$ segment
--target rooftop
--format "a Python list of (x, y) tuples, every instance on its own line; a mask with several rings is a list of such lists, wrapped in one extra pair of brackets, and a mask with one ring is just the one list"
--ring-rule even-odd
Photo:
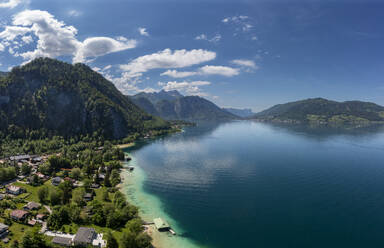
[(15, 156), (11, 156), (9, 159), (12, 161), (15, 160), (17, 161), (22, 160), (26, 160), (30, 159), (30, 155), (19, 155)]
[(6, 225), (2, 223), (0, 223), (0, 232), (5, 232), (3, 231), (8, 230), (9, 226)]
[(12, 185), (8, 185), (10, 186), (7, 186), (7, 189), (11, 191), (16, 191), (20, 190), (20, 187)]
[(65, 237), (55, 236), (52, 241), (52, 243), (66, 246), (71, 246), (72, 244), (72, 239), (70, 238)]
[(16, 218), (19, 219), (23, 218), (24, 217), (28, 214), (28, 212), (23, 210), (15, 210), (11, 212), (11, 216)]
[(31, 210), (33, 209), (37, 209), (40, 208), (41, 205), (39, 203), (33, 202), (28, 202), (28, 203), (25, 207)]
[(96, 232), (93, 228), (80, 227), (77, 232), (74, 238), (74, 242), (77, 243), (81, 243), (92, 244), (92, 242), (96, 237), (97, 233)]
[(158, 230), (163, 229), (169, 229), (170, 227), (168, 223), (164, 220), (161, 218), (158, 218), (154, 219), (154, 221), (155, 225)]

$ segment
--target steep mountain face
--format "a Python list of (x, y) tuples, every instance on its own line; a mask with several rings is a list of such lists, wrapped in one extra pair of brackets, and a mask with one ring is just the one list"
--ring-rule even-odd
[(164, 100), (169, 101), (173, 101), (184, 96), (179, 93), (179, 92), (175, 90), (171, 91), (167, 91), (163, 90), (159, 92), (147, 93), (141, 92), (143, 93), (139, 93), (132, 98), (140, 98), (142, 97), (148, 99), (151, 103), (155, 104), (159, 102)]
[(145, 131), (150, 128), (168, 128), (168, 123), (156, 117), (151, 116), (140, 109), (117, 90), (113, 84), (83, 64), (77, 64), (73, 65), (47, 58), (39, 58), (21, 67), (15, 67), (7, 76), (0, 79), (0, 130), (4, 133), (15, 133), (22, 137), (36, 136), (41, 137), (56, 135), (68, 137), (82, 135), (96, 135), (114, 139), (123, 138), (132, 133)]
[(256, 114), (250, 109), (244, 109), (228, 108), (223, 108), (224, 110), (233, 114), (239, 117), (244, 118), (250, 117), (252, 116)]
[(209, 121), (222, 120), (229, 120), (238, 118), (238, 117), (220, 108), (213, 103), (203, 98), (196, 96), (183, 96), (177, 91), (162, 91), (158, 93), (141, 93), (130, 97), (134, 103), (147, 112), (168, 120), (177, 120), (200, 121), (205, 120)]
[(357, 101), (336, 102), (321, 98), (316, 98), (314, 99), (310, 99), (282, 104), (276, 105), (253, 116), (252, 118), (267, 121), (304, 123), (313, 122), (322, 124), (331, 123), (342, 123), (347, 124), (377, 122), (384, 122), (384, 107), (378, 105), (373, 103)]

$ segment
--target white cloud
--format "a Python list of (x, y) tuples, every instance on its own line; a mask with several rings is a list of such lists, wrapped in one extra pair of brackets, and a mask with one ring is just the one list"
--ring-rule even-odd
[(185, 81), (181, 82), (174, 81), (165, 83), (159, 82), (158, 84), (166, 91), (177, 90), (187, 94), (190, 95), (208, 96), (208, 94), (203, 92), (199, 87), (202, 86), (210, 85), (211, 83), (207, 81), (195, 81), (189, 82)]
[(76, 54), (74, 58), (74, 62), (84, 62), (88, 58), (93, 58), (101, 56), (110, 53), (121, 51), (132, 48), (136, 47), (137, 42), (134, 40), (128, 40), (124, 42), (115, 40), (111, 38), (105, 37), (93, 37), (85, 40), (79, 45)]
[(195, 40), (204, 40), (209, 42), (216, 43), (220, 41), (222, 37), (220, 34), (216, 34), (216, 35), (209, 39), (207, 35), (206, 34), (202, 34), (197, 36), (196, 35)]
[(146, 29), (147, 28), (139, 27), (138, 29), (139, 33), (143, 36), (149, 36), (149, 34)]
[(182, 72), (175, 70), (167, 70), (166, 72), (159, 74), (162, 76), (167, 76), (175, 78), (183, 78), (196, 75), (198, 73), (196, 72)]
[(16, 39), (19, 36), (25, 35), (26, 33), (30, 32), (30, 28), (15, 26), (6, 26), (4, 32), (3, 30), (0, 34), (0, 39), (6, 40), (8, 41), (12, 41)]
[(5, 48), (4, 45), (3, 46), (0, 42), (0, 51), (4, 51)]
[(148, 71), (152, 69), (158, 69), (165, 68), (163, 69), (174, 68), (181, 68), (190, 66), (213, 60), (216, 58), (216, 53), (210, 51), (199, 49), (190, 50), (188, 51), (184, 49), (172, 51), (171, 49), (166, 49), (155, 53), (139, 57), (133, 60), (127, 64), (120, 65), (120, 68), (126, 72), (126, 76), (131, 78), (140, 77), (143, 73)]
[(136, 46), (136, 41), (125, 39), (124, 41), (106, 37), (92, 37), (88, 38), (82, 42), (76, 38), (77, 30), (75, 27), (67, 25), (63, 22), (59, 21), (52, 15), (46, 11), (36, 10), (26, 10), (15, 15), (12, 22), (13, 26), (7, 26), (4, 31), (0, 33), (0, 39), (8, 42), (7, 46), (18, 44), (17, 40), (19, 36), (25, 43), (31, 40), (28, 36), (32, 34), (37, 37), (37, 42), (35, 50), (25, 52), (20, 54), (16, 53), (13, 55), (22, 57), (26, 60), (30, 60), (39, 57), (47, 57), (74, 56), (74, 62), (85, 62), (87, 58), (92, 58), (115, 52), (132, 48)]
[(28, 44), (32, 42), (33, 42), (33, 40), (32, 36), (28, 35), (30, 36), (24, 36), (22, 37), (22, 41), (26, 44)]
[(199, 74), (206, 75), (220, 75), (228, 77), (231, 77), (239, 74), (239, 70), (235, 68), (224, 66), (213, 66), (208, 65), (201, 67), (199, 70)]
[(195, 40), (207, 40), (208, 39), (207, 36), (208, 35), (202, 34), (197, 36), (196, 35)]
[(10, 9), (14, 8), (20, 4), (21, 4), (22, 0), (7, 0), (9, 1), (4, 1), (6, 2), (2, 1), (0, 3), (0, 8), (12, 8)]
[(162, 76), (167, 76), (175, 78), (183, 78), (191, 76), (202, 75), (202, 76), (211, 75), (219, 75), (229, 77), (235, 76), (239, 74), (239, 70), (235, 68), (224, 66), (217, 66), (207, 65), (200, 68), (196, 71), (186, 71), (168, 70), (163, 73), (159, 74)]
[(238, 59), (230, 61), (234, 64), (241, 66), (247, 67), (255, 69), (258, 69), (258, 67), (255, 63), (255, 62), (251, 60), (241, 59)]
[(72, 17), (78, 17), (82, 15), (82, 12), (81, 12), (77, 10), (70, 10), (69, 12), (68, 10), (68, 15)]
[(222, 22), (226, 24), (232, 24), (236, 26), (236, 29), (237, 31), (248, 32), (253, 28), (253, 26), (250, 21), (250, 18), (247, 16), (243, 15), (239, 15), (239, 16), (228, 17), (223, 19)]

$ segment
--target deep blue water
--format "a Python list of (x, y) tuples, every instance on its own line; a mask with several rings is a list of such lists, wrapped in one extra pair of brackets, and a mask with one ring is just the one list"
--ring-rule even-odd
[(159, 197), (163, 203), (168, 214), (174, 218), (185, 231), (184, 235), (202, 244), (217, 248), (242, 247), (274, 248), (289, 247), (295, 248), (322, 247), (384, 247), (384, 130), (380, 128), (350, 130), (322, 129), (306, 127), (281, 127), (245, 121), (220, 124), (202, 124), (196, 127), (188, 127), (185, 132), (162, 139), (144, 143), (130, 151), (148, 176), (143, 187), (146, 191)]

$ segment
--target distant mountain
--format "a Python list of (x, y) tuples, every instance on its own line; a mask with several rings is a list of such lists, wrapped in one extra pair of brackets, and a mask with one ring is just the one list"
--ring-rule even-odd
[(0, 70), (0, 78), (3, 77), (7, 76), (8, 73), (6, 72), (1, 72)]
[(112, 139), (123, 138), (130, 134), (143, 132), (153, 128), (168, 128), (169, 124), (157, 117), (152, 116), (144, 112), (118, 91), (113, 84), (84, 64), (77, 64), (73, 65), (48, 58), (39, 58), (21, 67), (15, 67), (6, 77), (0, 78), (0, 131), (4, 134), (14, 134), (20, 137), (43, 137), (58, 135), (67, 137), (83, 135), (91, 135)]
[(138, 106), (147, 112), (153, 115), (158, 116), (167, 120), (177, 120), (200, 121), (207, 120), (205, 121), (228, 120), (239, 118), (234, 115), (222, 109), (206, 99), (196, 96), (183, 96), (177, 91), (161, 91), (157, 93), (140, 93), (134, 96), (130, 96), (131, 100)]
[(138, 93), (138, 94), (134, 96), (134, 98), (138, 98), (143, 97), (147, 99), (152, 103), (155, 104), (163, 100), (169, 101), (173, 101), (179, 98), (183, 97), (184, 96), (177, 91), (178, 90), (168, 91), (163, 90), (159, 92), (147, 93), (141, 92), (143, 93)]
[(233, 114), (242, 118), (245, 118), (250, 117), (256, 114), (250, 109), (244, 109), (228, 108), (223, 108), (224, 110)]
[(309, 99), (283, 104), (276, 105), (255, 115), (250, 118), (265, 121), (280, 122), (303, 123), (334, 124), (357, 124), (361, 123), (384, 122), (384, 107), (368, 102), (354, 101), (338, 102), (320, 98), (316, 98), (312, 99)]

